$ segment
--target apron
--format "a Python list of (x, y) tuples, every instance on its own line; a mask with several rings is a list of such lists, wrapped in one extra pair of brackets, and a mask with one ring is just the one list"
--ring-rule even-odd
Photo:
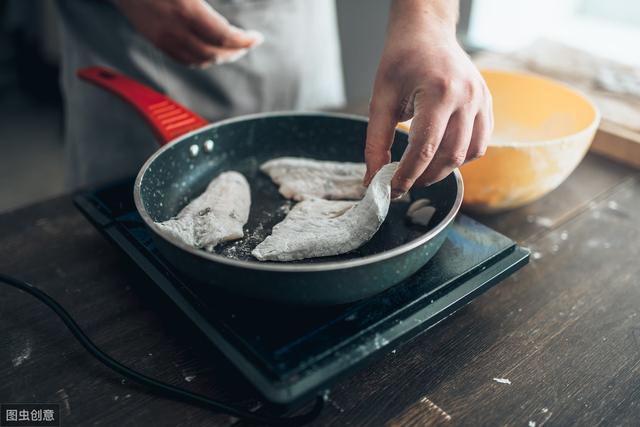
[(66, 183), (70, 189), (97, 185), (135, 174), (144, 162), (158, 147), (150, 130), (133, 109), (111, 94), (79, 80), (74, 73), (79, 68), (94, 65), (109, 66), (164, 93), (211, 121), (248, 113), (282, 110), (304, 110), (339, 107), (344, 104), (344, 92), (336, 17), (334, 0), (208, 0), (210, 5), (236, 26), (259, 31), (266, 37), (264, 43), (234, 63), (214, 65), (202, 70), (180, 65), (161, 52), (134, 31), (125, 18), (111, 2), (102, 0), (58, 0), (58, 8), (62, 21), (62, 59), (61, 82), (65, 104), (65, 131)]

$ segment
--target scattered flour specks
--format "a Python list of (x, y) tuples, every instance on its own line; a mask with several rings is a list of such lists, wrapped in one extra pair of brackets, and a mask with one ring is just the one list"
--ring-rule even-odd
[(66, 415), (70, 415), (71, 413), (71, 409), (69, 400), (69, 396), (64, 388), (62, 388), (57, 391), (56, 390), (56, 394), (62, 401), (63, 407)]
[(343, 413), (345, 412), (344, 408), (343, 408), (336, 402), (327, 395), (325, 398), (326, 398), (327, 402), (329, 402), (331, 405), (332, 406), (341, 413)]
[(420, 400), (420, 402), (426, 404), (429, 408), (437, 413), (446, 421), (451, 421), (452, 417), (443, 409), (428, 398), (424, 395)]
[(29, 341), (28, 340), (24, 348), (12, 359), (12, 363), (14, 367), (17, 367), (23, 364), (24, 362), (30, 358), (32, 351), (31, 342)]
[(498, 383), (505, 384), (511, 384), (511, 381), (509, 379), (503, 378), (493, 378), (494, 381)]
[(351, 314), (346, 317), (345, 316), (345, 321), (352, 321), (356, 319), (357, 317), (358, 316), (354, 313)]
[(588, 240), (587, 239), (586, 245), (588, 248), (593, 249), (602, 248), (606, 249), (610, 249), (612, 245), (611, 244), (610, 242), (600, 240), (598, 239), (592, 238)]
[(536, 427), (536, 422), (534, 421), (529, 421), (528, 424), (529, 427)]
[(293, 204), (291, 200), (287, 200), (284, 204), (279, 207), (278, 210), (285, 215), (289, 213), (291, 209)]
[(549, 218), (545, 217), (538, 217), (535, 219), (535, 223), (538, 225), (543, 227), (548, 228), (552, 227), (553, 223), (553, 220)]
[(538, 260), (538, 259), (542, 258), (542, 253), (537, 251), (535, 251), (531, 254), (534, 260)]
[(379, 334), (376, 334), (374, 338), (374, 345), (376, 349), (378, 349), (388, 344), (389, 344), (389, 340), (383, 337)]

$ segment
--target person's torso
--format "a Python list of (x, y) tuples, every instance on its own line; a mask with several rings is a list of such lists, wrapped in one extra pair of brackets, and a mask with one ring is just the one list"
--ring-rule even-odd
[(92, 61), (111, 66), (162, 91), (212, 120), (246, 113), (284, 109), (310, 109), (340, 105), (344, 99), (334, 0), (209, 0), (210, 5), (234, 24), (242, 28), (260, 31), (265, 37), (264, 43), (236, 62), (222, 65), (213, 65), (203, 70), (186, 67), (168, 58), (135, 31), (116, 7), (108, 1), (96, 1), (58, 0), (67, 36), (75, 40), (75, 49), (86, 52), (77, 56), (86, 62)]

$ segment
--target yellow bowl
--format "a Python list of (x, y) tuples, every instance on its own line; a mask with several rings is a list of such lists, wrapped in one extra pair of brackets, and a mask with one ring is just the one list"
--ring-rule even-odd
[(482, 72), (493, 98), (493, 107), (495, 123), (494, 132), (485, 156), (461, 167), (465, 187), (464, 206), (471, 210), (481, 212), (496, 212), (521, 206), (540, 198), (559, 186), (577, 166), (587, 152), (599, 124), (600, 115), (594, 104), (579, 92), (563, 84), (550, 79), (520, 72), (486, 70)]

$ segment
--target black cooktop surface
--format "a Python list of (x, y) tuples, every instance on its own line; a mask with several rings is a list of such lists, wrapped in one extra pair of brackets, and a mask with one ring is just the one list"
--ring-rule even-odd
[(463, 215), (459, 215), (441, 249), (427, 265), (410, 278), (380, 294), (362, 301), (335, 307), (309, 308), (288, 307), (221, 294), (205, 286), (189, 282), (178, 275), (154, 247), (148, 230), (137, 213), (132, 198), (133, 180), (127, 180), (97, 190), (76, 195), (75, 203), (92, 223), (133, 260), (153, 282), (187, 317), (256, 387), (270, 401), (284, 404), (308, 398), (329, 386), (333, 380), (374, 356), (390, 351), (400, 343), (431, 327), (528, 262), (529, 252), (519, 247), (510, 239)]

